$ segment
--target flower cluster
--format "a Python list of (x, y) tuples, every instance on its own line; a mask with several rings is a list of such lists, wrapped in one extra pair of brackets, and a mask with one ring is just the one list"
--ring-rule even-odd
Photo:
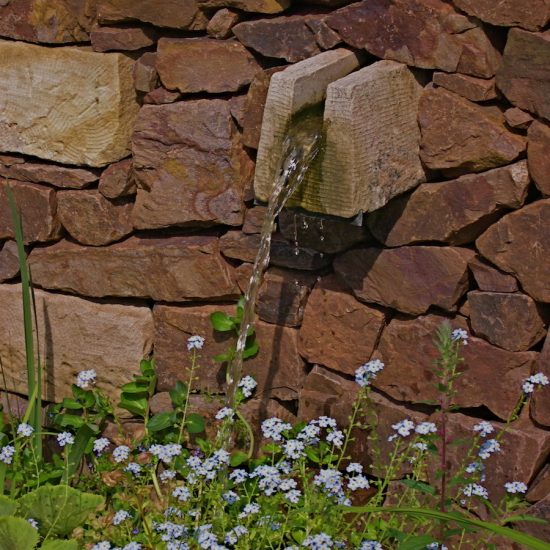
[(199, 350), (203, 348), (205, 340), (204, 338), (198, 335), (194, 335), (190, 337), (189, 337), (187, 341), (187, 350), (190, 351), (194, 349)]
[(371, 381), (375, 379), (377, 375), (384, 367), (384, 363), (377, 359), (370, 361), (358, 368), (355, 372), (355, 380), (358, 385), (362, 387), (366, 387), (370, 385)]
[(87, 389), (91, 386), (95, 385), (97, 375), (95, 370), (91, 369), (90, 370), (86, 370), (79, 372), (76, 378), (76, 384), (79, 388), (83, 389)]
[(527, 378), (523, 383), (522, 388), (524, 393), (528, 394), (533, 393), (536, 387), (544, 386), (548, 385), (550, 381), (546, 375), (541, 372), (539, 372)]
[(527, 492), (528, 488), (526, 484), (522, 482), (514, 481), (512, 482), (508, 482), (504, 484), (505, 490), (510, 494), (516, 494), (520, 493), (523, 494)]

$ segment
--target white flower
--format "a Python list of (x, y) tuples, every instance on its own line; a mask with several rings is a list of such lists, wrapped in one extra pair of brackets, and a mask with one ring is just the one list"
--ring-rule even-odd
[(237, 469), (232, 471), (229, 475), (229, 479), (233, 481), (235, 484), (239, 484), (245, 481), (248, 477), (248, 473), (244, 470), (240, 469)]
[(340, 493), (342, 489), (342, 474), (338, 470), (330, 469), (321, 469), (318, 474), (314, 478), (314, 485), (321, 487), (326, 491), (333, 494)]
[(320, 428), (329, 428), (336, 429), (337, 427), (337, 423), (335, 419), (331, 417), (323, 416), (321, 416), (317, 419), (310, 422), (313, 424), (317, 424)]
[(422, 435), (426, 435), (430, 433), (437, 433), (437, 426), (432, 422), (422, 422), (416, 426), (415, 431), (418, 434)]
[(174, 479), (176, 476), (176, 472), (172, 470), (164, 470), (160, 475), (160, 480), (164, 482), (170, 480)]
[(130, 451), (130, 447), (123, 445), (119, 446), (118, 446), (113, 450), (112, 455), (115, 462), (119, 463), (124, 461), (128, 459)]
[(284, 493), (284, 497), (290, 502), (294, 504), (298, 503), (301, 496), (301, 492), (297, 489), (292, 489)]
[(348, 484), (348, 490), (354, 491), (360, 489), (368, 489), (370, 485), (368, 479), (364, 475), (360, 474), (349, 479)]
[(466, 485), (463, 490), (463, 494), (469, 497), (474, 496), (478, 496), (485, 499), (489, 499), (487, 489), (480, 485), (475, 483)]
[(240, 498), (237, 493), (234, 493), (236, 492), (230, 490), (230, 491), (225, 492), (222, 496), (223, 500), (228, 504), (230, 505), (240, 500)]
[(166, 464), (170, 463), (173, 459), (181, 454), (182, 450), (182, 446), (179, 444), (165, 444), (167, 445), (154, 444), (149, 448), (149, 452), (155, 456), (160, 460)]
[(142, 545), (140, 543), (134, 542), (130, 542), (121, 549), (124, 550), (140, 550), (142, 549)]
[(524, 393), (530, 393), (534, 392), (535, 388), (538, 386), (547, 386), (550, 382), (547, 376), (541, 372), (539, 372), (529, 377), (524, 381), (522, 386)]
[(224, 540), (227, 544), (234, 545), (237, 543), (239, 538), (248, 533), (248, 529), (241, 525), (237, 525), (236, 527), (229, 531), (226, 535)]
[(289, 440), (284, 443), (283, 447), (283, 451), (286, 456), (291, 459), (297, 459), (304, 455), (304, 449), (305, 447), (303, 442), (297, 439)]
[(79, 388), (83, 389), (87, 389), (91, 386), (95, 385), (97, 375), (95, 370), (91, 369), (90, 370), (86, 370), (79, 372), (76, 378), (76, 384)]
[(27, 518), (28, 523), (32, 525), (32, 527), (38, 530), (39, 526), (38, 522), (33, 518)]
[(74, 436), (69, 432), (62, 432), (57, 435), (57, 441), (60, 446), (63, 447), (74, 444)]
[(444, 545), (437, 542), (432, 542), (434, 543), (431, 543), (426, 546), (426, 550), (448, 550), (447, 546)]
[(362, 474), (363, 470), (363, 466), (360, 463), (352, 462), (346, 467), (346, 472), (351, 473), (353, 473)]
[(103, 438), (99, 438), (94, 441), (93, 450), (97, 455), (101, 455), (104, 450), (110, 445), (110, 442), (108, 438), (102, 437)]
[(355, 380), (358, 385), (362, 387), (368, 386), (372, 380), (376, 378), (378, 372), (384, 369), (384, 363), (377, 359), (370, 361), (358, 368), (355, 372)]
[(490, 422), (486, 421), (481, 421), (473, 427), (474, 432), (478, 432), (480, 437), (485, 437), (494, 431), (494, 427), (493, 426)]
[(141, 467), (138, 463), (132, 462), (126, 466), (124, 470), (128, 472), (134, 474), (132, 475), (137, 476), (139, 475), (141, 471)]
[(324, 533), (319, 534), (307, 537), (302, 543), (302, 545), (313, 550), (328, 550), (334, 547), (334, 541), (328, 534)]
[(417, 442), (413, 444), (412, 447), (416, 449), (420, 452), (424, 452), (428, 450), (428, 446), (426, 443), (422, 442)]
[(102, 542), (96, 544), (90, 549), (93, 550), (109, 550), (111, 549), (111, 545), (110, 542), (106, 541), (102, 541)]
[(25, 437), (29, 437), (33, 434), (34, 430), (34, 428), (30, 425), (26, 423), (20, 423), (18, 426), (17, 430), (17, 434)]
[(382, 545), (378, 542), (373, 540), (366, 540), (368, 541), (363, 541), (358, 549), (359, 550), (383, 550), (383, 549)]
[(511, 494), (523, 493), (527, 493), (528, 488), (526, 484), (522, 482), (515, 481), (513, 482), (508, 482), (504, 484), (504, 486), (507, 492)]
[(344, 435), (342, 431), (338, 430), (332, 430), (331, 432), (327, 434), (326, 439), (327, 442), (331, 443), (335, 446), (337, 447), (341, 447), (343, 445), (344, 441)]
[(235, 414), (233, 409), (229, 407), (223, 407), (223, 408), (219, 410), (215, 416), (216, 420), (221, 420), (225, 418), (229, 418), (233, 419), (234, 415)]
[(113, 525), (118, 525), (131, 517), (130, 513), (124, 510), (118, 510), (112, 520)]
[(257, 503), (249, 503), (244, 507), (242, 512), (238, 515), (238, 518), (241, 519), (245, 518), (251, 515), (259, 513), (260, 509), (260, 505)]
[(243, 377), (239, 383), (238, 387), (241, 388), (244, 397), (247, 398), (251, 396), (253, 391), (257, 386), (257, 383), (252, 376), (248, 376)]
[(397, 433), (387, 438), (389, 442), (393, 441), (398, 435), (402, 437), (406, 437), (410, 435), (415, 426), (413, 422), (407, 419), (405, 419), (391, 426)]
[(267, 439), (270, 438), (276, 441), (282, 441), (282, 432), (292, 429), (291, 424), (287, 423), (276, 417), (272, 417), (274, 418), (267, 419), (262, 422), (261, 427), (263, 437)]
[(12, 462), (13, 457), (16, 451), (15, 449), (16, 448), (11, 445), (6, 445), (0, 449), (0, 461), (6, 464), (11, 464)]
[(188, 351), (190, 351), (194, 349), (200, 350), (203, 348), (205, 340), (203, 337), (196, 335), (192, 335), (194, 336), (189, 337), (187, 341), (187, 347)]
[(178, 499), (181, 502), (186, 502), (191, 496), (190, 490), (183, 486), (178, 486), (173, 490), (172, 495), (173, 497)]
[(489, 458), (491, 454), (495, 453), (500, 451), (501, 447), (499, 442), (495, 439), (491, 439), (484, 442), (481, 446), (478, 453), (479, 457), (484, 460)]
[(453, 330), (451, 334), (451, 338), (453, 341), (462, 340), (463, 345), (467, 345), (468, 338), (469, 336), (466, 330), (458, 328)]

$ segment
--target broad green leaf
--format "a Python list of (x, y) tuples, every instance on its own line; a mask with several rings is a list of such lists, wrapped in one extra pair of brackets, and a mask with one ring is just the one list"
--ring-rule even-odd
[(428, 484), (412, 479), (404, 479), (400, 481), (404, 485), (410, 488), (427, 494), (434, 495), (436, 494), (436, 489)]
[(54, 540), (49, 540), (40, 546), (40, 550), (78, 550), (78, 545), (77, 541), (73, 540), (67, 541), (69, 540), (62, 540), (56, 539)]
[(35, 519), (39, 525), (39, 531), (43, 536), (47, 533), (61, 537), (68, 536), (76, 527), (81, 526), (94, 511), (104, 503), (104, 497), (79, 491), (66, 485), (47, 485), (39, 488), (23, 496), (18, 499), (18, 514)]
[(180, 408), (184, 406), (187, 394), (188, 388), (186, 384), (178, 380), (176, 383), (174, 388), (169, 391), (170, 396), (172, 405), (175, 408)]
[(247, 345), (243, 352), (243, 359), (246, 359), (253, 356), (257, 354), (259, 350), (259, 346), (257, 342), (253, 341), (251, 344), (247, 344)]
[(82, 410), (83, 408), (82, 404), (77, 401), (73, 399), (68, 398), (64, 398), (61, 404), (63, 408), (73, 410)]
[(0, 495), (0, 516), (9, 516), (13, 514), (17, 506), (15, 501), (4, 495)]
[(195, 413), (192, 413), (187, 416), (186, 423), (188, 432), (193, 434), (198, 433), (204, 432), (205, 428), (205, 422), (204, 418), (200, 415)]
[(242, 464), (248, 460), (248, 456), (247, 453), (240, 451), (234, 451), (231, 455), (230, 461), (230, 465), (233, 467), (240, 466), (238, 465)]
[(230, 351), (225, 353), (219, 354), (213, 357), (214, 361), (219, 362), (227, 362), (231, 361), (233, 355)]
[(77, 429), (84, 425), (85, 421), (82, 416), (67, 413), (57, 414), (55, 418), (55, 423), (59, 426), (63, 428), (72, 428)]
[(154, 360), (152, 359), (145, 359), (140, 362), (140, 372), (141, 372), (143, 376), (149, 377), (153, 377), (155, 375)]
[(316, 464), (320, 462), (320, 458), (319, 455), (315, 449), (311, 447), (306, 447), (305, 452), (306, 456), (313, 462), (316, 463)]
[(434, 542), (433, 536), (427, 535), (420, 535), (407, 538), (404, 542), (400, 543), (398, 547), (397, 546), (398, 550), (425, 550), (427, 545)]
[(163, 412), (156, 414), (149, 419), (147, 423), (147, 431), (153, 432), (160, 431), (169, 427), (173, 424), (173, 417), (172, 413), (168, 412)]
[(75, 436), (75, 442), (71, 447), (68, 459), (68, 465), (66, 474), (67, 478), (65, 481), (71, 480), (77, 470), (86, 451), (88, 444), (92, 438), (96, 435), (96, 431), (89, 425), (85, 423), (78, 430)]
[(147, 413), (148, 407), (148, 401), (146, 397), (142, 397), (128, 396), (123, 395), (120, 402), (118, 406), (121, 408), (123, 408), (136, 415), (144, 417)]
[(210, 316), (210, 321), (212, 326), (216, 331), (221, 332), (226, 332), (231, 331), (236, 328), (235, 322), (231, 317), (224, 313), (219, 311), (215, 311)]
[(143, 394), (143, 396), (146, 396), (148, 392), (148, 381), (145, 383), (135, 381), (124, 384), (121, 388), (121, 391), (126, 394)]
[(22, 518), (11, 516), (4, 516), (0, 518), (0, 550), (33, 550), (39, 541), (39, 536), (37, 531), (29, 522)]

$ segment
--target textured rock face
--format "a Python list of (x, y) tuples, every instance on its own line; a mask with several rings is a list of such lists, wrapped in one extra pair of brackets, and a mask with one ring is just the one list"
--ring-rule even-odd
[(133, 173), (131, 159), (125, 159), (125, 160), (112, 164), (102, 172), (100, 179), (98, 189), (101, 194), (107, 198), (114, 199), (121, 197), (136, 195), (136, 185)]
[(453, 0), (454, 5), (469, 14), (493, 25), (516, 27), (516, 26), (524, 28), (528, 30), (538, 30), (544, 27), (550, 20), (550, 2), (547, 0), (536, 0), (527, 2), (519, 0), (504, 0), (496, 3), (492, 0)]
[(529, 128), (528, 137), (528, 162), (530, 174), (539, 190), (546, 196), (550, 196), (550, 126), (538, 121), (534, 121)]
[[(139, 361), (151, 353), (153, 333), (153, 317), (149, 307), (125, 304), (121, 305), (88, 301), (80, 298), (35, 290), (38, 334), (45, 378), (43, 398), (58, 402), (64, 397), (71, 395), (70, 387), (79, 371), (87, 369), (96, 369), (98, 384), (114, 398), (119, 398), (119, 387), (132, 379), (132, 375), (139, 373)], [(21, 297), (21, 285), (0, 285), (2, 309), (0, 317), (0, 355), (7, 380), (7, 387), (21, 393), (26, 393), (27, 389)]]
[(512, 104), (550, 120), (550, 79), (547, 72), (550, 55), (550, 32), (536, 33), (527, 32), (520, 29), (510, 29), (504, 53), (502, 66), (497, 75), (497, 86)]
[(513, 165), (496, 169), (476, 175), (466, 175), (454, 180), (441, 183), (429, 183), (421, 185), (410, 195), (399, 197), (371, 215), (368, 219), (369, 229), (376, 238), (387, 246), (398, 246), (426, 241), (437, 241), (457, 245), (474, 241), (505, 209), (516, 209), (521, 207), (526, 197), (530, 181), (526, 161), (521, 161)]
[(452, 73), (436, 72), (433, 77), (433, 83), (464, 97), (471, 101), (487, 101), (497, 97), (494, 78), (486, 79), (482, 79), (456, 73)]
[(427, 88), (421, 98), (419, 108), (419, 122), (422, 136), (421, 145), (421, 159), (429, 168), (453, 175), (482, 171), (509, 163), (515, 160), (526, 148), (525, 138), (507, 131), (503, 115), (498, 108), (490, 106), (479, 106), (447, 90)]
[(504, 271), (512, 274), (519, 280), (524, 290), (534, 299), (541, 302), (550, 302), (550, 281), (548, 277), (550, 270), (550, 199), (535, 202), (526, 206), (520, 210), (507, 215), (487, 230), (476, 242), (479, 253)]
[(152, 91), (158, 86), (158, 74), (156, 68), (156, 60), (157, 56), (156, 52), (146, 52), (135, 63), (133, 71), (134, 83), (136, 90), (147, 93)]
[(346, 43), (355, 48), (364, 48), (370, 53), (382, 59), (392, 59), (412, 66), (429, 69), (441, 69), (447, 72), (459, 72), (484, 78), (493, 77), (500, 61), (500, 55), (479, 26), (472, 20), (458, 13), (447, 3), (440, 0), (370, 0), (356, 3), (338, 10), (327, 18), (328, 25), (335, 29)]
[(470, 308), (470, 319), (473, 332), (478, 336), (482, 337), (491, 343), (509, 351), (526, 351), (543, 338), (546, 334), (544, 322), (535, 302), (528, 296), (518, 293), (513, 294), (492, 292), (481, 292), (475, 291), (468, 294), (468, 301)]
[(150, 298), (159, 301), (182, 301), (194, 299), (212, 299), (233, 296), (238, 292), (228, 267), (219, 254), (217, 238), (204, 236), (161, 238), (131, 237), (123, 242), (101, 248), (80, 246), (64, 240), (51, 247), (33, 250), (29, 258), (35, 284), (44, 288), (57, 289), (92, 297), (112, 296)]
[(4, 242), (0, 251), (0, 282), (3, 282), (15, 277), (19, 274), (19, 267), (17, 247), (15, 241), (11, 240)]
[(475, 254), (467, 249), (447, 247), (447, 248), (423, 246), (390, 249), (367, 248), (348, 251), (337, 258), (334, 263), (334, 268), (337, 275), (353, 292), (356, 297), (363, 301), (394, 308), (401, 312), (413, 314), (423, 314), (432, 305), (451, 311), (467, 288), (468, 282), (467, 261)]
[(532, 123), (534, 119), (530, 114), (515, 107), (513, 107), (508, 109), (504, 112), (504, 116), (508, 125), (512, 128), (522, 130), (526, 130)]
[(226, 8), (222, 8), (216, 12), (210, 20), (207, 27), (207, 34), (215, 38), (222, 39), (229, 38), (232, 34), (232, 27), (238, 23), (241, 18), (238, 12)]
[(57, 206), (56, 195), (53, 189), (35, 184), (15, 181), (0, 181), (0, 238), (14, 238), (14, 233), (11, 213), (6, 192), (7, 185), (11, 188), (21, 219), (25, 243), (42, 242), (56, 240), (61, 235), (61, 226), (56, 212)]
[(92, 30), (90, 37), (94, 51), (103, 52), (118, 50), (138, 50), (150, 46), (155, 43), (156, 34), (154, 31), (137, 27), (133, 28), (129, 27), (101, 27)]
[(238, 42), (220, 41), (208, 39), (175, 39), (163, 38), (159, 41), (156, 65), (161, 80), (164, 86), (171, 90), (176, 89), (183, 93), (194, 93), (203, 92), (218, 93), (236, 91), (250, 83), (254, 77), (261, 69), (252, 55)]
[(470, 260), (468, 265), (480, 290), (492, 292), (514, 292), (518, 290), (517, 282), (515, 278), (495, 268), (480, 258), (477, 257)]
[(250, 161), (237, 145), (238, 136), (231, 116), (229, 102), (217, 99), (182, 102), (163, 106), (146, 106), (141, 109), (136, 125), (133, 140), (134, 166), (139, 189), (133, 216), (135, 227), (139, 229), (220, 223), (234, 226), (242, 223), (244, 207), (242, 201), (243, 187)]
[(57, 194), (59, 219), (71, 237), (80, 243), (86, 245), (101, 246), (121, 239), (132, 232), (131, 214), (133, 203), (125, 201), (112, 201), (107, 199), (95, 189), (88, 191), (64, 191)]
[[(550, 385), (538, 388), (532, 397), (530, 404), (530, 413), (533, 420), (537, 423), (546, 427), (550, 427)], [(536, 372), (542, 372), (550, 378), (550, 332), (546, 337), (542, 350), (538, 358), (536, 368)], [(550, 490), (550, 475), (547, 483)]]
[(290, 6), (290, 0), (198, 0), (199, 5), (204, 8), (218, 8), (229, 7), (249, 12), (264, 13), (268, 14), (281, 12)]
[(88, 40), (90, 27), (93, 21), (93, 13), (92, 4), (86, 0), (10, 0), (0, 3), (0, 36), (31, 42), (60, 43), (80, 42)]
[[(215, 355), (226, 352), (233, 342), (233, 335), (226, 333), (213, 333), (209, 319), (210, 314), (218, 310), (233, 314), (234, 308), (226, 306), (177, 307), (156, 305), (154, 311), (156, 336), (155, 341), (155, 354), (160, 390), (170, 390), (177, 379), (188, 380), (191, 356), (186, 349), (186, 341), (191, 335), (200, 334), (207, 340), (201, 354), (200, 368), (197, 372), (199, 388), (212, 392), (221, 392), (225, 386), (225, 366), (211, 360)], [(244, 372), (253, 376), (259, 384), (254, 395), (260, 397), (273, 396), (284, 400), (295, 399), (305, 377), (305, 366), (297, 352), (298, 335), (296, 330), (290, 328), (271, 325), (260, 321), (256, 326), (256, 332), (260, 348), (259, 354), (244, 362)]]
[(385, 313), (379, 309), (358, 302), (334, 276), (329, 276), (317, 283), (308, 300), (300, 333), (300, 353), (310, 363), (323, 365), (333, 370), (342, 372), (349, 375), (353, 374), (358, 367), (370, 359), (385, 322)]
[[(73, 48), (47, 48), (19, 42), (1, 41), (0, 46), (0, 65), (3, 74), (0, 84), (0, 150), (27, 154), (63, 163), (102, 166), (128, 155), (132, 128), (138, 108), (132, 77), (132, 60), (120, 54), (101, 54)], [(29, 90), (31, 101), (20, 93), (22, 89)]]
[[(375, 356), (381, 358), (386, 367), (377, 377), (373, 385), (397, 400), (418, 403), (437, 400), (437, 378), (432, 364), (438, 355), (433, 343), (434, 334), (445, 318), (435, 315), (429, 315), (413, 319), (393, 319), (384, 330)], [(461, 407), (476, 407), (484, 405), (500, 418), (507, 418), (521, 394), (521, 383), (529, 374), (538, 354), (534, 352), (515, 353), (499, 349), (476, 337), (470, 337), (468, 343), (461, 351), (464, 361), (460, 368), (461, 374), (454, 385), (457, 391), (456, 404)], [(464, 322), (458, 318), (451, 320), (452, 325), (467, 328)]]

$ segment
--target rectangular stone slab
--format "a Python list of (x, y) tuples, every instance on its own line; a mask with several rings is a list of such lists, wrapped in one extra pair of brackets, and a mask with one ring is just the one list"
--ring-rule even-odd
[(138, 107), (132, 76), (133, 62), (128, 56), (117, 53), (97, 53), (73, 47), (50, 48), (18, 42), (0, 41), (0, 151), (22, 153), (67, 164), (102, 166), (121, 159), (129, 154), (130, 137)]

